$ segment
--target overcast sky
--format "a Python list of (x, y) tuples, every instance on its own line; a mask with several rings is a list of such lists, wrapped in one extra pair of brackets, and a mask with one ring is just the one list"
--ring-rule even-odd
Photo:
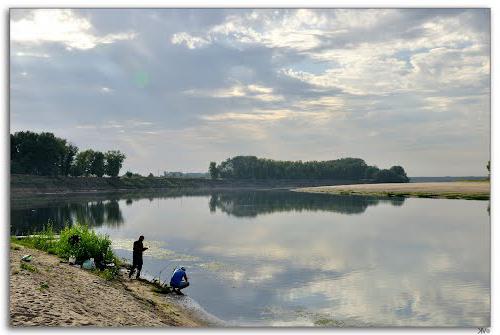
[(239, 154), (286, 160), (327, 160), (345, 157), (359, 157), (382, 168), (401, 164), (410, 176), (485, 175), (490, 147), (490, 12), (485, 9), (357, 9), (343, 10), (203, 9), (199, 10), (177, 9), (110, 9), (52, 10), (10, 10), (10, 100), (11, 132), (22, 130), (50, 131), (84, 149), (91, 148), (99, 150), (119, 149), (128, 155), (123, 169), (145, 173), (161, 171), (206, 171), (210, 161), (219, 161)]

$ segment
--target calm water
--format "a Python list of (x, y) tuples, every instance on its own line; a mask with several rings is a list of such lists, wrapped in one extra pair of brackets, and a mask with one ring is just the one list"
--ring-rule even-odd
[(338, 196), (277, 191), (234, 192), (180, 195), (172, 194), (159, 197), (89, 201), (54, 201), (34, 208), (29, 205), (11, 205), (11, 234), (20, 234), (35, 231), (50, 219), (59, 228), (66, 222), (86, 222), (112, 238), (116, 253), (130, 259), (132, 243), (141, 234), (145, 235), (145, 245), (151, 247), (144, 255), (144, 272), (146, 276), (166, 279), (176, 265), (186, 265), (192, 285), (185, 291), (210, 313), (231, 324), (247, 325), (306, 326), (311, 325), (346, 326), (488, 326), (490, 322), (490, 233), (488, 202), (478, 201), (434, 199), (380, 199), (357, 196)]

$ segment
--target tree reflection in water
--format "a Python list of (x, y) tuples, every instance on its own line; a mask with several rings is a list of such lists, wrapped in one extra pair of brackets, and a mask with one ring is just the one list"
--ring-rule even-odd
[(119, 201), (122, 198), (127, 206), (132, 206), (134, 200), (147, 199), (151, 202), (155, 199), (169, 199), (190, 196), (204, 196), (208, 198), (210, 214), (218, 210), (236, 217), (255, 217), (261, 214), (267, 214), (275, 212), (299, 211), (328, 211), (350, 215), (363, 213), (370, 206), (375, 206), (381, 203), (388, 203), (395, 206), (401, 206), (404, 202), (404, 198), (379, 198), (355, 195), (339, 195), (304, 193), (287, 191), (243, 190), (224, 191), (196, 190), (171, 190), (166, 192), (146, 193), (139, 193), (119, 195), (110, 200), (102, 196), (90, 200), (86, 199), (74, 200), (70, 199), (46, 199), (36, 207), (31, 205), (30, 201), (13, 201), (11, 212), (11, 235), (24, 235), (40, 231), (49, 221), (57, 232), (66, 225), (71, 225), (77, 222), (94, 227), (106, 226), (117, 227), (124, 223)]
[(267, 214), (275, 212), (298, 211), (329, 211), (344, 214), (361, 214), (370, 206), (375, 206), (381, 203), (388, 203), (394, 206), (401, 206), (404, 202), (404, 198), (400, 197), (380, 198), (356, 195), (339, 195), (307, 193), (283, 191), (247, 191), (243, 192), (226, 192), (212, 193), (210, 197), (209, 204), (210, 212), (215, 213), (217, 209), (225, 213), (238, 217), (255, 217), (260, 214)]
[(105, 201), (101, 201), (77, 203), (68, 203), (62, 204), (52, 207), (45, 207), (33, 209), (11, 209), (11, 235), (24, 235), (36, 232), (42, 230), (49, 222), (56, 232), (60, 230), (66, 225), (71, 225), (77, 222), (88, 225), (90, 227), (98, 227), (104, 224), (115, 227), (120, 226), (124, 221), (119, 205), (118, 200), (109, 200)]

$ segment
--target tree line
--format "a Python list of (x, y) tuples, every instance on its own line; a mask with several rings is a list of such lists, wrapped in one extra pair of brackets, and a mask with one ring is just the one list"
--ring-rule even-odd
[(53, 133), (47, 132), (37, 133), (29, 131), (21, 131), (10, 135), (11, 157), (11, 173), (18, 174), (25, 174), (51, 176), (94, 176), (101, 177), (105, 175), (116, 177), (118, 175), (126, 156), (118, 150), (111, 150), (104, 153), (90, 149), (79, 152), (79, 148), (62, 138), (56, 137)]
[(209, 173), (212, 179), (222, 178), (223, 179), (314, 179), (351, 180), (377, 182), (410, 182), (403, 167), (399, 166), (393, 166), (389, 169), (380, 169), (376, 166), (369, 166), (363, 159), (357, 158), (344, 158), (326, 161), (281, 161), (255, 157), (257, 156), (237, 156), (232, 158), (229, 158), (219, 164), (215, 162), (210, 162), (209, 169)]

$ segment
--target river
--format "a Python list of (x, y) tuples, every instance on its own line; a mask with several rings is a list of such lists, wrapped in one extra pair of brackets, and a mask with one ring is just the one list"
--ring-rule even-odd
[(185, 265), (192, 285), (184, 291), (210, 313), (231, 325), (270, 326), (366, 326), (385, 327), (390, 326), (477, 327), (490, 325), (490, 220), (487, 201), (432, 199), (381, 198), (300, 193), (287, 191), (216, 191), (210, 192), (178, 192), (153, 195), (76, 200), (68, 198), (34, 204), (13, 202), (11, 210), (11, 234), (21, 235), (35, 232), (50, 220), (56, 229), (75, 222), (86, 223), (111, 237), (114, 249), (119, 256), (130, 259), (132, 244), (141, 234), (145, 236), (144, 245), (151, 248), (144, 253), (144, 276), (166, 280), (176, 265)]

